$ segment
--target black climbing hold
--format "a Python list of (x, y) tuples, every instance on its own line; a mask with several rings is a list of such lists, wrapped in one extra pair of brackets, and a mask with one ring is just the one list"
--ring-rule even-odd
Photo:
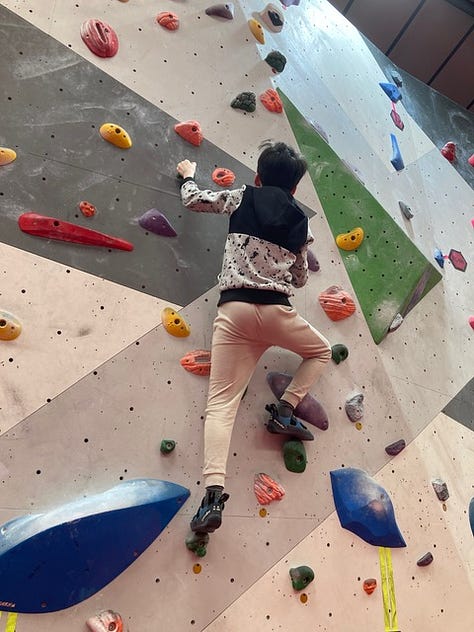
[(406, 446), (406, 443), (404, 439), (401, 439), (397, 441), (392, 443), (385, 447), (385, 449), (386, 453), (392, 456), (398, 455)]
[(284, 69), (287, 61), (285, 56), (277, 50), (271, 52), (266, 56), (265, 60), (272, 68), (276, 72), (281, 73)]
[(420, 558), (417, 562), (417, 565), (421, 567), (427, 566), (433, 562), (433, 555), (430, 553), (432, 552), (428, 552)]
[(251, 92), (242, 92), (235, 97), (231, 103), (231, 107), (235, 109), (240, 109), (244, 110), (248, 112), (254, 112), (256, 108), (256, 97), (255, 93)]

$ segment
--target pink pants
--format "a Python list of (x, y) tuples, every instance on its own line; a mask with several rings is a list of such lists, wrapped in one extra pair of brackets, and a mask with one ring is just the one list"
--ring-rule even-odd
[(205, 486), (214, 485), (224, 485), (228, 455), (232, 431), (238, 408), (243, 394), (263, 353), (272, 346), (278, 346), (300, 355), (303, 359), (291, 382), (288, 386), (282, 398), (295, 407), (306, 394), (331, 357), (331, 348), (329, 342), (291, 307), (279, 305), (265, 305), (240, 302), (228, 302), (219, 307), (214, 323), (211, 356), (211, 368), (204, 434), (204, 463), (203, 474)]

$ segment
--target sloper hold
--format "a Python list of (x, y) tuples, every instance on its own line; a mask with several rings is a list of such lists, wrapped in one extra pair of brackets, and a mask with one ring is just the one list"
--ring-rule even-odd
[(22, 326), (18, 318), (9, 312), (0, 310), (0, 340), (6, 341), (10, 341), (16, 339), (20, 335), (22, 330)]
[(145, 212), (138, 220), (139, 225), (146, 230), (165, 237), (176, 237), (177, 233), (168, 220), (165, 215), (156, 209), (153, 208)]
[(199, 122), (192, 120), (187, 121), (175, 124), (174, 128), (175, 132), (185, 140), (191, 144), (198, 146), (202, 143), (204, 137)]
[(132, 142), (131, 138), (127, 132), (120, 126), (114, 123), (105, 123), (100, 127), (99, 132), (103, 139), (112, 144), (118, 147), (123, 149), (127, 149), (132, 146)]
[(161, 316), (162, 324), (168, 333), (176, 337), (186, 337), (190, 335), (190, 328), (184, 319), (171, 307), (167, 307), (162, 310)]
[(285, 491), (283, 487), (268, 475), (264, 473), (259, 473), (254, 475), (254, 492), (259, 503), (259, 504), (264, 505), (268, 504), (274, 500), (281, 500), (285, 494)]
[(119, 45), (117, 34), (111, 26), (104, 22), (98, 19), (88, 19), (82, 23), (80, 31), (81, 37), (83, 41), (91, 51), (96, 55), (103, 58), (108, 58), (112, 57), (117, 53)]
[(261, 13), (259, 14), (262, 21), (267, 27), (270, 31), (275, 32), (279, 32), (282, 30), (284, 23), (284, 17), (282, 11), (273, 4), (269, 3)]
[(105, 610), (87, 619), (86, 624), (88, 628), (91, 632), (123, 632), (123, 622), (120, 614), (111, 610)]
[(4, 166), (11, 163), (12, 162), (16, 159), (17, 155), (15, 151), (11, 149), (3, 147), (0, 147), (0, 166)]
[(172, 482), (146, 478), (126, 481), (104, 492), (76, 500), (44, 513), (24, 515), (4, 524), (0, 531), (0, 593), (8, 596), (8, 604), (2, 601), (2, 610), (29, 613), (46, 613), (61, 610), (77, 604), (101, 590), (127, 568), (157, 537), (181, 508), (189, 496), (189, 490)]
[(263, 29), (261, 24), (254, 18), (250, 18), (248, 21), (248, 25), (250, 29), (251, 33), (252, 33), (259, 43), (264, 44), (265, 42), (265, 37)]
[(406, 547), (406, 544), (396, 522), (392, 503), (385, 489), (381, 486), (364, 471), (356, 468), (342, 468), (330, 472), (333, 495), (337, 513), (342, 527), (352, 532), (371, 545), (392, 548)]
[(266, 63), (271, 66), (274, 73), (281, 73), (284, 69), (287, 61), (285, 56), (281, 52), (274, 50), (267, 54), (265, 58)]
[(177, 14), (173, 12), (168, 11), (164, 11), (159, 13), (156, 17), (156, 22), (162, 27), (172, 31), (179, 29), (179, 18)]
[(252, 92), (246, 91), (240, 93), (235, 97), (231, 103), (231, 107), (235, 109), (240, 109), (244, 110), (248, 112), (254, 112), (256, 108), (256, 95)]
[(211, 351), (199, 349), (191, 351), (181, 358), (180, 361), (181, 366), (187, 371), (197, 375), (206, 377), (210, 375), (211, 367)]
[(260, 95), (260, 100), (266, 109), (272, 112), (281, 113), (283, 110), (283, 105), (281, 100), (276, 90), (270, 88)]
[(392, 147), (392, 154), (391, 163), (394, 168), (398, 171), (403, 170), (405, 165), (403, 160), (396, 136), (394, 134), (390, 134)]
[(226, 3), (224, 4), (219, 4), (213, 5), (209, 7), (205, 10), (205, 13), (210, 16), (214, 16), (221, 17), (227, 19), (233, 19), (234, 15), (234, 3)]
[[(322, 430), (327, 430), (329, 423), (327, 414), (323, 407), (309, 392), (305, 396), (294, 410), (294, 415), (299, 418), (317, 427)], [(267, 375), (267, 382), (277, 400), (281, 397), (293, 378), (291, 375), (275, 372), (269, 372)]]
[(432, 481), (432, 485), (437, 497), (441, 501), (446, 501), (449, 497), (449, 493), (448, 488), (446, 483), (440, 479), (436, 479)]
[(422, 567), (424, 567), (430, 565), (433, 561), (434, 560), (433, 556), (431, 552), (427, 552), (427, 553), (417, 560), (417, 566)]
[(51, 217), (44, 216), (34, 213), (24, 213), (19, 217), (18, 222), (20, 229), (26, 233), (43, 238), (94, 246), (98, 246), (128, 251), (132, 251), (134, 247), (131, 243), (121, 238), (113, 237), (97, 231)]

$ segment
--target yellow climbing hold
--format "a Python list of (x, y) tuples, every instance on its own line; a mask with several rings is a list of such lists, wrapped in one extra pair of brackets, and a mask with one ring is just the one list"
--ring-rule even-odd
[(171, 307), (167, 307), (162, 310), (161, 317), (162, 323), (168, 333), (176, 337), (186, 337), (190, 335), (190, 328), (183, 318)]
[(344, 250), (348, 251), (353, 250), (359, 247), (362, 242), (364, 238), (364, 230), (360, 227), (356, 227), (350, 232), (337, 235), (336, 239), (336, 243), (338, 247)]
[(129, 149), (132, 145), (132, 141), (129, 135), (123, 128), (116, 124), (112, 123), (104, 123), (100, 128), (100, 133), (102, 137), (105, 140), (118, 147), (124, 149)]
[(17, 155), (15, 151), (11, 149), (3, 147), (0, 147), (0, 166), (6, 165), (12, 162), (16, 159)]
[(252, 18), (248, 20), (248, 23), (250, 30), (259, 43), (264, 44), (265, 42), (265, 38), (263, 29), (261, 24), (256, 20)]
[(302, 593), (300, 596), (300, 600), (303, 604), (307, 603), (308, 599), (308, 595), (306, 593)]
[(199, 574), (202, 570), (202, 566), (198, 563), (197, 563), (193, 565), (193, 571), (195, 574)]
[(17, 318), (13, 315), (7, 312), (0, 310), (0, 340), (8, 341), (16, 339), (20, 335), (22, 328), (21, 324)]
[(262, 518), (267, 516), (267, 512), (266, 508), (262, 507), (259, 511), (259, 514)]

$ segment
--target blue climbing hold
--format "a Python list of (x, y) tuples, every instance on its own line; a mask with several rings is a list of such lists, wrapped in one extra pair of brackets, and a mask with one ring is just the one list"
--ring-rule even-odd
[(391, 163), (396, 170), (399, 171), (403, 170), (405, 165), (404, 164), (398, 144), (397, 138), (394, 134), (390, 134), (392, 146), (392, 154)]
[(401, 99), (402, 95), (400, 91), (397, 86), (391, 83), (378, 83), (388, 97), (395, 103)]
[(434, 258), (438, 264), (441, 268), (444, 268), (444, 263), (445, 261), (444, 256), (441, 250), (439, 249), (435, 249), (434, 254)]
[(342, 468), (330, 472), (333, 495), (338, 516), (342, 527), (354, 533), (370, 544), (377, 546), (390, 547), (405, 547), (406, 544), (400, 532), (395, 519), (392, 503), (385, 489), (381, 486), (364, 471), (356, 468)]

